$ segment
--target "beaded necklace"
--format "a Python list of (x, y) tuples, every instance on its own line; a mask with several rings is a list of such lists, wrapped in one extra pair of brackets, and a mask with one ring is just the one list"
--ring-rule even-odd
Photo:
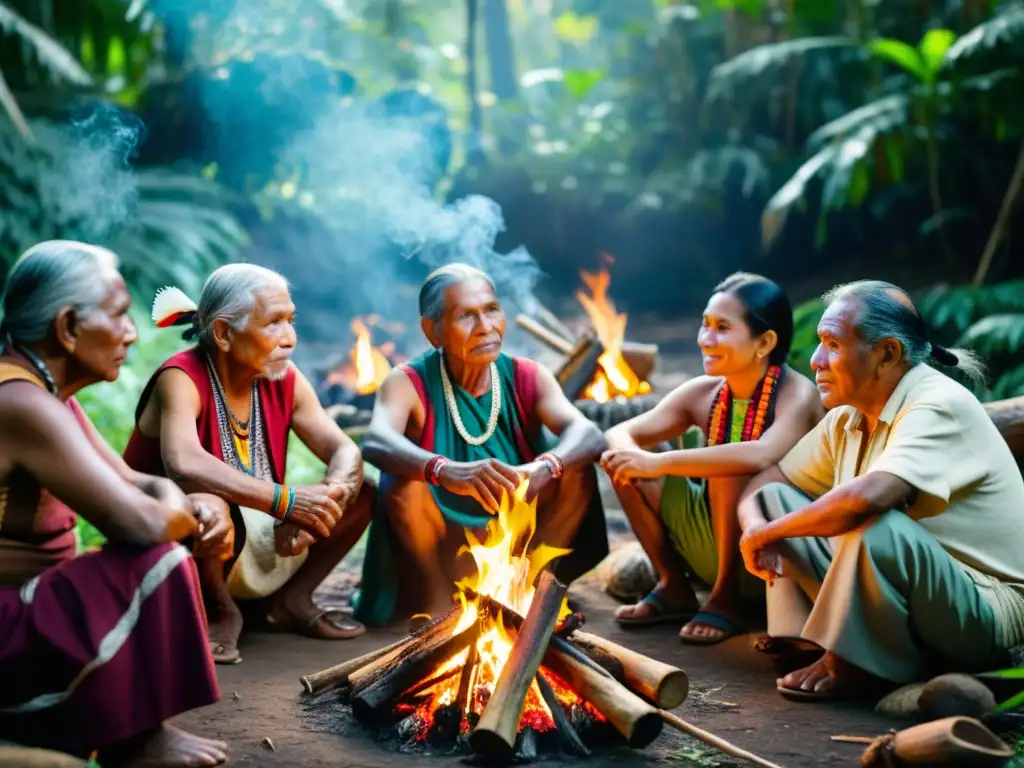
[[(784, 370), (779, 366), (770, 366), (765, 375), (758, 383), (746, 412), (741, 442), (757, 440), (774, 420), (775, 403), (779, 384)], [(727, 383), (723, 382), (715, 397), (715, 401), (709, 413), (706, 431), (708, 446), (728, 443), (731, 430), (733, 396)]]
[(273, 475), (263, 432), (261, 400), (257, 383), (252, 386), (250, 418), (244, 423), (244, 434), (239, 434), (238, 422), (230, 408), (225, 391), (211, 359), (206, 355), (207, 367), (213, 387), (214, 401), (220, 434), (221, 452), (226, 464), (257, 479), (273, 482)]

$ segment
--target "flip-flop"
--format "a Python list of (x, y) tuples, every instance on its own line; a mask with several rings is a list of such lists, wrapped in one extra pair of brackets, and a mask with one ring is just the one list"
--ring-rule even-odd
[(744, 628), (736, 622), (722, 615), (711, 611), (701, 610), (694, 615), (687, 624), (700, 624), (712, 627), (721, 631), (721, 635), (705, 637), (679, 634), (680, 641), (686, 644), (706, 646), (717, 644), (736, 635), (744, 633)]
[[(307, 621), (303, 621), (293, 618), (283, 621), (274, 618), (268, 614), (266, 618), (269, 625), (278, 631), (287, 632), (292, 632), (317, 639), (330, 640), (346, 640), (360, 636), (366, 632), (365, 626), (340, 609), (334, 608), (323, 608)], [(322, 627), (326, 624), (338, 632), (325, 632)]]
[(210, 640), (209, 645), (210, 651), (214, 661), (216, 664), (231, 665), (237, 664), (242, 661), (239, 649), (219, 641)]
[(821, 692), (790, 688), (781, 684), (776, 684), (777, 692), (783, 697), (793, 701), (802, 702), (806, 702), (827, 701), (852, 698), (853, 692), (841, 685), (837, 686), (831, 690)]
[(669, 610), (663, 598), (655, 592), (651, 591), (635, 605), (648, 605), (651, 612), (636, 618), (625, 616), (621, 617), (616, 616), (615, 620), (622, 627), (640, 626), (649, 626), (690, 620), (694, 615), (693, 611), (683, 612)]

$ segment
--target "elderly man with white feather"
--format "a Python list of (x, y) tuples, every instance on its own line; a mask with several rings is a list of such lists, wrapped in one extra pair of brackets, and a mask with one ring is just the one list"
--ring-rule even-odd
[[(316, 606), (311, 594), (357, 541), (370, 521), (370, 488), (363, 488), (362, 458), (358, 447), (324, 411), (310, 383), (290, 361), (296, 343), (295, 308), (283, 276), (253, 264), (231, 264), (217, 270), (206, 280), (197, 306), (178, 289), (163, 289), (154, 301), (154, 321), (159, 327), (186, 325), (185, 339), (197, 338), (197, 344), (165, 361), (147, 384), (136, 411), (136, 426), (125, 452), (125, 461), (137, 470), (168, 476), (184, 488), (215, 494), (231, 503), (236, 535), (235, 557), (228, 561), (200, 561), (200, 574), (206, 601), (211, 649), (218, 664), (241, 661), (237, 645), (243, 617), (234, 600), (267, 598), (266, 620), (276, 627), (324, 639), (347, 639), (363, 633), (365, 628), (344, 611)], [(325, 478), (319, 484), (290, 486), (285, 481), (288, 438), (292, 430), (327, 467)]]

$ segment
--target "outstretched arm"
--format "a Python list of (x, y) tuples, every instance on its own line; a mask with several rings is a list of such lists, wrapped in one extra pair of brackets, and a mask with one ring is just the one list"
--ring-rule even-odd
[(323, 409), (312, 386), (304, 375), (297, 371), (292, 419), (292, 427), (299, 439), (328, 467), (324, 482), (329, 486), (341, 488), (344, 495), (338, 502), (343, 508), (358, 496), (363, 480), (363, 460), (358, 446)]
[(549, 451), (559, 459), (567, 471), (596, 462), (607, 443), (599, 428), (582, 414), (566, 397), (553, 374), (546, 367), (538, 365), (537, 372), (538, 397), (536, 408), (541, 422), (559, 438), (558, 443)]
[(617, 425), (605, 432), (610, 449), (630, 448), (648, 449), (663, 442), (677, 437), (693, 425), (692, 411), (694, 402), (703, 396), (705, 384), (703, 379), (694, 379), (684, 383), (672, 391), (651, 410)]
[(78, 423), (64, 405), (32, 384), (13, 382), (6, 385), (0, 398), (0, 454), (12, 463), (23, 467), (39, 484), (90, 522), (109, 540), (144, 546), (179, 540), (200, 532), (191, 503), (173, 507), (154, 499), (123, 479), (118, 473), (93, 447)]

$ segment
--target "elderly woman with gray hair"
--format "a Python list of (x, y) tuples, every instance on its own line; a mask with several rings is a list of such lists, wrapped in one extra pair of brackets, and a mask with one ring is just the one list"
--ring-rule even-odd
[[(311, 384), (290, 361), (297, 340), (293, 323), (296, 310), (282, 275), (254, 264), (239, 263), (220, 267), (207, 278), (196, 306), (178, 288), (161, 290), (154, 303), (154, 320), (158, 326), (185, 325), (185, 339), (197, 339), (197, 345), (175, 355), (158, 368), (144, 390), (136, 411), (136, 426), (124, 454), (128, 464), (138, 470), (171, 477), (185, 488), (215, 494), (231, 503), (238, 546), (228, 562), (204, 557), (199, 564), (209, 620), (210, 647), (218, 664), (241, 661), (237, 644), (244, 618), (235, 600), (266, 601), (264, 616), (275, 627), (323, 639), (348, 639), (366, 632), (345, 610), (315, 605), (311, 595), (357, 541), (370, 521), (370, 488), (362, 489), (362, 459), (358, 447), (324, 411)], [(290, 486), (286, 481), (288, 439), (291, 431), (328, 467), (322, 483)]]
[[(104, 766), (144, 764), (166, 766), (215, 765), (226, 760), (226, 745), (188, 734), (167, 723), (171, 716), (218, 701), (219, 693), (207, 644), (195, 564), (177, 540), (193, 539), (197, 554), (220, 559), (232, 551), (232, 533), (226, 505), (212, 496), (186, 497), (172, 482), (132, 471), (102, 439), (73, 396), (93, 383), (115, 380), (137, 334), (129, 314), (130, 297), (112, 252), (77, 242), (57, 241), (40, 244), (22, 255), (8, 274), (3, 298), (2, 351), (0, 355), (0, 627), (0, 739), (30, 746), (39, 746), (85, 757), (98, 750)], [(109, 540), (103, 551), (76, 555), (76, 516), (89, 520)]]
[(810, 362), (827, 416), (776, 465), (755, 478), (739, 507), (740, 547), (747, 569), (767, 581), (768, 628), (772, 646), (788, 638), (817, 652), (817, 661), (778, 680), (778, 692), (790, 699), (815, 700), (878, 690), (877, 684), (913, 682), (941, 670), (980, 671), (1007, 662), (1007, 649), (1024, 642), (1024, 484), (1010, 449), (974, 394), (935, 367), (960, 368), (967, 376), (980, 376), (980, 365), (970, 352), (948, 349), (930, 340), (926, 323), (905, 291), (880, 281), (864, 281), (838, 287), (825, 296), (827, 307), (817, 327), (820, 343)]
[(498, 510), (503, 496), (510, 496), (521, 483), (527, 483), (526, 498), (537, 501), (536, 529), (529, 545), (572, 549), (555, 565), (555, 573), (567, 583), (599, 563), (608, 552), (607, 533), (593, 465), (605, 447), (604, 436), (568, 401), (551, 372), (532, 361), (501, 352), (506, 320), (492, 280), (478, 269), (457, 262), (433, 271), (420, 290), (421, 326), (432, 350), (392, 371), (380, 390), (363, 448), (365, 458), (381, 470), (380, 495), (369, 539), (356, 615), (371, 623), (386, 623), (401, 609), (408, 613), (441, 610), (452, 601), (454, 580), (473, 562), (456, 554), (467, 541), (467, 529), (484, 529)]

